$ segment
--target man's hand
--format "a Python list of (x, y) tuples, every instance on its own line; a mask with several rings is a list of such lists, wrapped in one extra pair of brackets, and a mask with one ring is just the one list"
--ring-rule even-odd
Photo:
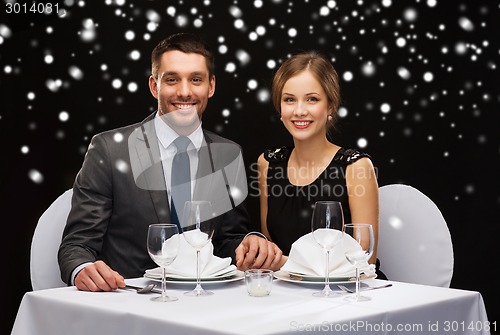
[(79, 290), (96, 292), (101, 291), (111, 291), (121, 287), (125, 287), (125, 282), (123, 277), (117, 272), (111, 269), (107, 264), (102, 261), (97, 261), (94, 263), (87, 266), (79, 272), (75, 278), (74, 283)]
[(279, 270), (286, 261), (286, 257), (284, 257), (282, 251), (276, 244), (256, 235), (249, 235), (242, 240), (242, 241), (235, 251), (236, 253), (236, 265), (238, 269), (243, 271), (254, 268), (262, 268), (274, 270)]

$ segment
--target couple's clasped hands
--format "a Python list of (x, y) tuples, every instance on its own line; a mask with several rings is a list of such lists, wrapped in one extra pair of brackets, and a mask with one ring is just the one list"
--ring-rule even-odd
[[(236, 265), (239, 270), (243, 271), (254, 268), (262, 268), (274, 270), (279, 270), (284, 264), (287, 258), (277, 246), (277, 245), (264, 238), (254, 235), (249, 235), (244, 238), (235, 251), (236, 257)], [(110, 291), (125, 287), (125, 282), (124, 277), (112, 269), (104, 262), (99, 260), (87, 266), (79, 272), (75, 278), (74, 284), (79, 290), (86, 291)]]

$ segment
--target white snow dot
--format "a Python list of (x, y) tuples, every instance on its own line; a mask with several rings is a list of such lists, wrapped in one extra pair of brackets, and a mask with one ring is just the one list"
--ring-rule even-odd
[(49, 90), (53, 92), (57, 92), (62, 85), (62, 80), (58, 79), (55, 80), (51, 79), (47, 79), (46, 82), (46, 86)]
[(0, 24), (0, 36), (2, 36), (6, 38), (10, 38), (12, 35), (12, 30), (7, 26), (3, 24)]
[(250, 79), (247, 83), (248, 88), (252, 90), (256, 89), (258, 85), (258, 84), (257, 80), (253, 79)]
[(336, 6), (336, 1), (332, 0), (330, 0), (327, 2), (327, 6), (332, 9)]
[(437, 4), (437, 0), (427, 0), (427, 5), (430, 7), (435, 7)]
[(129, 167), (127, 163), (121, 159), (118, 159), (115, 164), (116, 169), (121, 172), (123, 173), (127, 173), (129, 169)]
[(343, 118), (347, 116), (348, 115), (348, 111), (347, 108), (343, 107), (341, 107), (339, 108), (337, 113), (339, 117)]
[(58, 116), (60, 121), (63, 122), (65, 122), (69, 120), (69, 113), (65, 111), (61, 111)]
[(352, 72), (348, 71), (346, 71), (343, 75), (343, 79), (348, 82), (352, 80), (353, 79), (353, 75)]
[(230, 62), (226, 64), (225, 71), (228, 72), (232, 73), (233, 72), (236, 70), (236, 65), (234, 63)]
[(119, 79), (114, 79), (112, 82), (112, 87), (116, 89), (117, 89), (121, 88), (122, 84), (122, 81)]
[(380, 107), (381, 112), (385, 114), (389, 113), (391, 109), (391, 108), (390, 104), (386, 103), (383, 103)]
[(166, 11), (168, 15), (169, 15), (173, 17), (175, 16), (176, 11), (175, 7), (171, 6), (169, 6)]
[(416, 20), (418, 15), (416, 10), (412, 8), (409, 8), (405, 10), (404, 14), (403, 14), (405, 19), (409, 22), (412, 22)]
[(473, 31), (474, 29), (474, 25), (472, 21), (465, 17), (461, 17), (458, 22), (461, 28), (465, 30), (466, 31)]
[(29, 178), (35, 183), (38, 184), (42, 183), (44, 179), (43, 175), (37, 170), (35, 169), (31, 169), (28, 173)]
[(261, 8), (263, 5), (263, 1), (261, 0), (255, 0), (254, 2), (254, 6), (257, 8)]
[(374, 64), (370, 61), (366, 63), (365, 63), (362, 68), (362, 71), (365, 76), (372, 76), (375, 72), (375, 68)]
[(50, 64), (53, 63), (54, 59), (55, 58), (51, 55), (45, 55), (44, 60), (46, 64)]
[(34, 92), (28, 92), (27, 97), (29, 100), (34, 100), (36, 96)]
[(244, 21), (241, 19), (236, 19), (234, 22), (234, 26), (236, 29), (240, 29), (244, 27)]
[(129, 55), (130, 59), (135, 60), (139, 60), (141, 55), (139, 51), (137, 50), (132, 50)]
[(122, 133), (121, 133), (118, 132), (113, 135), (113, 140), (118, 143), (122, 142), (124, 138)]
[(288, 35), (293, 38), (294, 37), (298, 36), (297, 35), (297, 30), (294, 28), (290, 28), (288, 31)]
[(181, 27), (185, 27), (188, 23), (188, 18), (184, 15), (178, 15), (175, 21), (177, 25), (177, 26)]
[(458, 42), (455, 46), (455, 52), (460, 55), (462, 55), (466, 53), (467, 49), (467, 47), (464, 42)]
[(319, 14), (322, 16), (328, 16), (330, 12), (330, 9), (328, 7), (324, 6), (323, 5), (320, 9)]
[(224, 109), (222, 112), (222, 116), (227, 118), (228, 117), (230, 116), (230, 111), (228, 109)]
[(219, 53), (223, 54), (227, 53), (228, 49), (229, 48), (225, 45), (220, 45), (218, 49), (219, 51)]
[(276, 66), (276, 61), (271, 59), (272, 60), (268, 60), (266, 64), (269, 69), (274, 69)]
[[(157, 29), (158, 25), (158, 23), (156, 22), (149, 22), (146, 27), (148, 31), (153, 32)], [(182, 21), (181, 17), (183, 16), (179, 16), (177, 22), (179, 26), (182, 26), (186, 24), (179, 24), (181, 23), (178, 23)], [(187, 24), (187, 19), (186, 22)]]
[(359, 138), (357, 142), (358, 147), (361, 148), (365, 148), (367, 145), (368, 144), (366, 139), (364, 138)]
[(241, 10), (236, 6), (230, 6), (229, 9), (230, 14), (234, 17), (236, 18), (240, 18), (242, 15), (243, 14)]
[(135, 37), (135, 33), (132, 31), (130, 30), (126, 32), (125, 35), (125, 39), (129, 41), (132, 41)]
[(21, 147), (21, 153), (24, 154), (28, 154), (29, 152), (29, 147), (25, 145)]
[(267, 89), (263, 88), (258, 91), (257, 96), (258, 100), (263, 103), (269, 101), (270, 97), (270, 93)]
[(431, 82), (432, 81), (434, 77), (432, 73), (430, 72), (426, 72), (423, 77), (424, 79), (424, 81), (429, 82)]
[(81, 70), (81, 69), (76, 66), (70, 66), (68, 72), (69, 70), (69, 74), (76, 80), (81, 80), (83, 77), (83, 73)]
[(401, 78), (406, 80), (410, 78), (410, 73), (407, 69), (403, 67), (399, 67), (398, 70), (398, 74)]
[(256, 28), (256, 32), (259, 36), (263, 36), (266, 32), (266, 30), (264, 26), (259, 26)]
[(127, 88), (129, 91), (130, 92), (136, 92), (138, 88), (138, 87), (137, 83), (133, 82), (130, 82), (127, 87)]
[(249, 63), (250, 61), (250, 56), (245, 50), (241, 50), (241, 49), (237, 51), (236, 54), (237, 59), (239, 60), (241, 65), (245, 65)]
[(396, 44), (399, 47), (404, 47), (406, 44), (406, 39), (402, 37), (399, 37), (398, 39), (397, 37)]
[(156, 11), (152, 10), (148, 10), (146, 13), (146, 16), (149, 21), (158, 23), (159, 22), (161, 21), (161, 17)]
[(194, 27), (199, 28), (201, 28), (203, 25), (203, 21), (200, 19), (195, 19), (193, 22)]

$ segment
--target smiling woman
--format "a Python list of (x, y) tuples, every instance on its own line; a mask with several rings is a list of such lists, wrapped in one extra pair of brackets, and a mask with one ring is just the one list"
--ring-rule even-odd
[[(329, 61), (322, 55), (316, 52), (303, 52), (286, 59), (273, 77), (273, 103), (280, 115), (280, 119), (293, 139), (294, 146), (268, 149), (258, 158), (260, 199), (260, 215), (262, 231), (283, 250), (285, 256), (289, 253), (293, 242), (310, 232), (311, 211), (317, 201), (341, 201), (344, 214), (345, 223), (370, 223), (373, 227), (375, 239), (375, 251), (369, 262), (377, 265), (378, 278), (386, 278), (378, 269), (376, 253), (376, 245), (378, 238), (378, 187), (375, 170), (368, 155), (352, 149), (343, 148), (329, 141), (327, 137), (328, 128), (333, 128), (340, 101), (339, 87), (337, 73)], [(359, 169), (366, 173), (358, 174)]]

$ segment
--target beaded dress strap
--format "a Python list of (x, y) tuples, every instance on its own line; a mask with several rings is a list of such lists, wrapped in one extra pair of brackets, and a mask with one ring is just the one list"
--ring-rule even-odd
[(357, 151), (359, 150), (344, 148), (340, 148), (336, 154), (333, 161), (348, 165), (353, 163), (359, 159), (365, 157), (371, 158), (369, 155), (363, 152)]
[(283, 147), (276, 147), (268, 149), (264, 151), (264, 157), (268, 162), (275, 163), (288, 161), (288, 159), (293, 148), (285, 146), (281, 146)]

